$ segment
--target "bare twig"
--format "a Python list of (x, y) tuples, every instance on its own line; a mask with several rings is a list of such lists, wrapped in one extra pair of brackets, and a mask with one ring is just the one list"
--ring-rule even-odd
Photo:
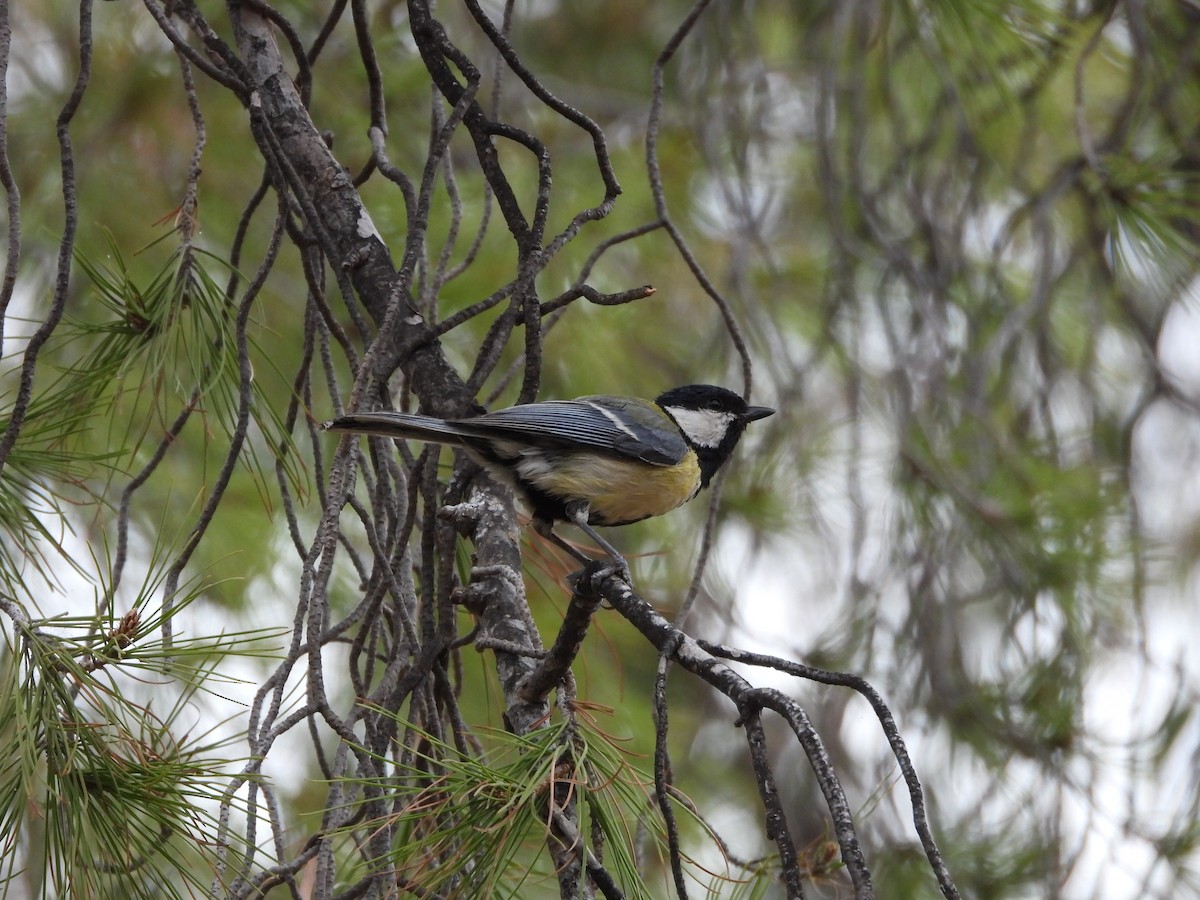
[[(850, 807), (822, 743), (800, 706), (779, 691), (755, 688), (737, 673), (702, 648), (700, 644), (679, 630), (619, 579), (607, 578), (597, 585), (604, 599), (662, 653), (666, 653), (685, 670), (705, 681), (730, 699), (738, 709), (740, 722), (745, 725), (753, 756), (761, 739), (760, 709), (770, 709), (781, 715), (793, 729), (810, 762), (829, 811), (844, 863), (855, 888), (855, 896), (863, 900), (874, 896), (871, 879), (854, 826)], [(800, 873), (796, 855), (769, 770), (763, 769), (757, 780), (768, 818), (768, 835), (777, 843), (785, 867), (784, 876), (793, 896), (798, 896)]]
[(519, 688), (519, 696), (527, 702), (541, 701), (563, 680), (578, 653), (587, 634), (592, 618), (600, 604), (600, 598), (591, 588), (591, 578), (584, 574), (577, 582), (558, 634), (538, 668), (527, 676)]
[(17, 279), (21, 253), (21, 201), (18, 186), (12, 170), (9, 154), (8, 78), (11, 44), (11, 30), (8, 5), (3, 5), (0, 9), (0, 183), (4, 188), (6, 196), (7, 218), (7, 244), (3, 280), (0, 284), (0, 346), (3, 346), (7, 313)]
[[(57, 117), (56, 132), (58, 141), (64, 210), (64, 224), (59, 246), (53, 297), (45, 318), (28, 341), (22, 359), (17, 390), (9, 413), (6, 427), (0, 437), (0, 473), (2, 473), (25, 420), (32, 394), (34, 376), (40, 352), (61, 321), (66, 307), (70, 283), (70, 275), (78, 223), (78, 198), (73, 144), (70, 135), (70, 127), (90, 84), (92, 56), (92, 0), (83, 0), (80, 5), (79, 20), (79, 70), (71, 92)], [(10, 192), (10, 205), (14, 195)], [(11, 272), (15, 278), (15, 265)]]

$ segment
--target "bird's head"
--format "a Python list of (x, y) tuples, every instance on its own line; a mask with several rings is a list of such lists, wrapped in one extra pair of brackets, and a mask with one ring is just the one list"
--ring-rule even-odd
[(722, 387), (710, 385), (689, 385), (665, 391), (655, 401), (674, 421), (699, 458), (704, 486), (729, 457), (749, 422), (771, 416), (775, 411), (769, 407), (749, 406), (738, 394)]

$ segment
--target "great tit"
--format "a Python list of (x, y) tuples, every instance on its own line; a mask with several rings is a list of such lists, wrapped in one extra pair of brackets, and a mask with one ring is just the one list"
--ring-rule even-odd
[(748, 423), (774, 414), (770, 407), (750, 406), (736, 393), (713, 385), (688, 385), (663, 392), (655, 401), (615, 396), (593, 396), (520, 405), (466, 418), (444, 419), (393, 411), (363, 412), (340, 417), (323, 424), (325, 430), (368, 434), (461, 447), (488, 472), (513, 488), (531, 511), (534, 528), (581, 562), (592, 561), (552, 532), (554, 522), (572, 522), (602, 546), (624, 569), (624, 558), (591, 527), (624, 525), (669, 512), (694, 497), (728, 459)]

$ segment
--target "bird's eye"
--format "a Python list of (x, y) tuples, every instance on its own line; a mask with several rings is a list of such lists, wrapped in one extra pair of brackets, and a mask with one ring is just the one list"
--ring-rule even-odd
[(722, 402), (718, 399), (714, 398), (709, 400), (706, 405), (708, 409), (715, 411), (720, 411), (722, 408)]

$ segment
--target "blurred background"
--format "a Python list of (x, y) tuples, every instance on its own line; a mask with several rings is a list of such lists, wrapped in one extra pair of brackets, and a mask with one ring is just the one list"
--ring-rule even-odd
[[(669, 617), (678, 612), (695, 569), (710, 500), (719, 504), (713, 549), (683, 628), (706, 639), (863, 676), (887, 698), (926, 790), (931, 826), (964, 897), (1170, 898), (1200, 893), (1197, 555), (1200, 550), (1200, 305), (1196, 287), (1200, 150), (1200, 9), (1193, 3), (758, 2), (709, 4), (664, 67), (659, 120), (651, 127), (653, 66), (692, 8), (679, 2), (537, 3), (483, 4), (540, 82), (601, 125), (623, 191), (612, 212), (562, 248), (537, 280), (543, 300), (565, 291), (590, 260), (589, 285), (609, 293), (652, 284), (652, 296), (614, 308), (575, 302), (545, 332), (542, 399), (601, 392), (650, 396), (677, 384), (714, 381), (741, 391), (749, 361), (751, 401), (779, 411), (747, 432), (721, 489), (666, 517), (608, 533), (630, 559), (641, 592)], [(296, 372), (317, 369), (305, 336), (311, 317), (299, 251), (286, 242), (249, 312), (254, 421), (204, 537), (179, 556), (227, 457), (238, 405), (237, 359), (201, 351), (234, 343), (219, 291), (233, 269), (249, 277), (269, 250), (269, 215), (248, 221), (240, 260), (229, 254), (264, 171), (241, 104), (224, 88), (193, 70), (204, 127), (195, 239), (213, 305), (157, 306), (178, 262), (176, 224), (198, 135), (176, 55), (146, 8), (120, 1), (95, 5), (88, 86), (71, 125), (79, 215), (64, 315), (40, 354), (31, 410), (2, 475), (3, 590), (32, 614), (84, 632), (114, 630), (131, 607), (159, 610), (169, 572), (188, 590), (173, 627), (209, 680), (163, 718), (180, 742), (205, 735), (205, 760), (245, 756), (246, 703), (274, 668), (296, 613), (301, 567), (285, 506), (307, 536), (321, 517), (321, 461), (301, 435), (347, 398), (353, 372), (340, 356), (296, 394)], [(79, 74), (79, 9), (63, 3), (15, 7), (5, 115), (7, 153), (20, 198), (21, 259), (3, 327), (5, 411), (16, 401), (22, 355), (51, 306), (64, 230), (63, 180), (54, 123)], [(854, 693), (754, 671), (752, 679), (790, 692), (812, 716), (848, 793), (880, 898), (939, 896), (913, 833), (907, 792), (872, 710)], [(431, 321), (448, 319), (514, 279), (512, 240), (486, 194), (469, 138), (456, 134), (436, 189), (423, 272), (468, 264), (429, 292), (432, 275), (413, 286)], [(742, 859), (770, 851), (734, 709), (691, 680), (672, 678), (671, 744), (676, 783)], [(509, 71), (499, 84), (484, 36), (455, 2), (437, 10), (452, 39), (484, 69), (481, 98), (497, 90), (501, 115), (546, 143), (553, 167), (549, 235), (604, 195), (588, 135), (538, 103)], [(628, 624), (602, 612), (574, 671), (597, 724), (644, 770), (654, 749), (650, 690), (658, 657)], [(429, 149), (432, 94), (400, 3), (365, 6), (381, 73), (391, 162), (418, 176)], [(311, 117), (353, 175), (370, 159), (368, 84), (348, 18), (331, 30), (312, 69)], [(796, 841), (811, 863), (811, 896), (848, 896), (843, 877), (822, 858), (831, 833), (808, 763), (778, 722), (768, 737)], [(275, 744), (262, 772), (277, 785), (276, 836), (302, 844), (327, 798), (313, 743), (302, 724)], [(7, 807), (8, 896), (62, 895), (37, 832), (45, 812)], [(526, 535), (530, 606), (548, 641), (567, 603), (559, 562)], [(492, 656), (462, 651), (463, 713), (473, 726), (503, 728)], [(740, 883), (698, 825), (689, 827), (699, 895), (774, 895), (766, 882)], [(407, 220), (402, 193), (376, 174), (359, 188), (376, 226), (399, 262)], [(443, 335), (445, 354), (466, 377), (502, 304)], [(491, 406), (515, 401), (522, 341), (515, 338), (479, 394)], [(668, 217), (709, 284), (661, 226), (597, 251), (606, 241), (660, 221), (646, 154), (649, 129)], [(309, 47), (330, 13), (329, 4), (281, 3), (276, 8)], [(504, 145), (500, 161), (523, 202), (531, 202), (538, 175), (529, 155)], [(195, 413), (147, 479), (134, 483), (176, 415), (190, 403)], [(22, 630), (5, 616), (9, 698), (30, 687), (15, 660)], [(353, 609), (361, 590), (348, 567), (330, 587), (334, 612)], [(32, 784), (37, 763), (13, 751), (0, 783)], [(328, 691), (350, 702), (354, 692), (327, 650)], [(113, 576), (123, 503), (128, 525), (119, 586)], [(134, 677), (123, 683), (142, 705), (159, 689)], [(333, 317), (354, 333), (330, 278)], [(553, 879), (514, 896), (555, 895)], [(282, 703), (299, 704), (304, 688), (292, 679)], [(224, 12), (201, 4), (220, 31)]]

